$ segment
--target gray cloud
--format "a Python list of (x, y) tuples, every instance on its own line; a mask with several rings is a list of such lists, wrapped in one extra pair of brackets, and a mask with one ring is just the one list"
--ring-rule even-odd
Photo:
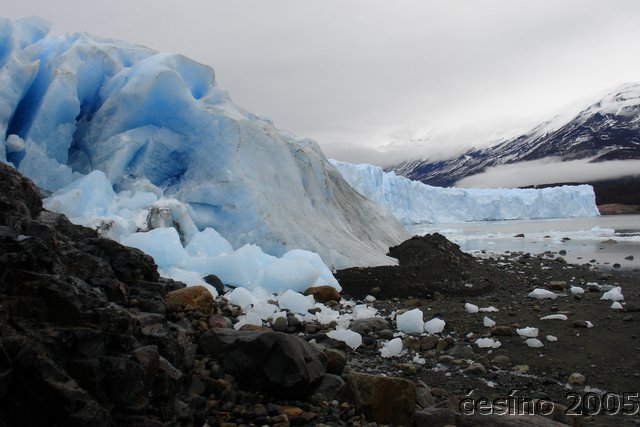
[[(351, 161), (384, 163), (409, 156), (440, 156), (487, 143), (487, 136), (508, 134), (529, 128), (549, 117), (565, 105), (586, 98), (625, 81), (640, 81), (640, 56), (635, 54), (640, 36), (640, 2), (633, 0), (540, 0), (534, 1), (512, 0), (444, 1), (404, 0), (400, 3), (381, 0), (240, 0), (232, 1), (210, 0), (149, 0), (94, 2), (76, 0), (4, 0), (2, 14), (9, 17), (38, 14), (54, 22), (53, 33), (81, 31), (143, 44), (161, 51), (179, 52), (214, 67), (220, 84), (229, 91), (233, 99), (247, 109), (270, 116), (279, 127), (318, 141), (329, 156)], [(418, 146), (410, 140), (427, 141)]]

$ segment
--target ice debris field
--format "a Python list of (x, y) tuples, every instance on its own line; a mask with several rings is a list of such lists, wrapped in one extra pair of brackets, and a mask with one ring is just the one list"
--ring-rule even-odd
[[(215, 273), (230, 289), (225, 296), (245, 311), (238, 324), (261, 324), (264, 320), (284, 315), (282, 309), (325, 323), (336, 321), (339, 327), (332, 334), (357, 349), (359, 338), (346, 328), (351, 320), (377, 315), (374, 308), (344, 300), (342, 313), (314, 302), (313, 297), (299, 294), (312, 285), (328, 285), (340, 290), (331, 270), (337, 268), (391, 264), (397, 262), (385, 255), (388, 248), (410, 237), (402, 223), (511, 219), (525, 215), (596, 215), (592, 191), (583, 187), (550, 191), (504, 191), (437, 189), (386, 174), (374, 166), (331, 164), (314, 141), (303, 139), (277, 129), (269, 119), (243, 110), (216, 84), (214, 70), (180, 55), (159, 53), (145, 47), (79, 33), (49, 37), (50, 22), (34, 17), (15, 20), (0, 19), (0, 160), (17, 168), (47, 192), (45, 208), (67, 215), (73, 222), (96, 229), (102, 235), (151, 254), (163, 276), (209, 287), (202, 278)], [(436, 318), (425, 322), (420, 312), (407, 312), (398, 317), (400, 333), (442, 333), (446, 321)], [(384, 347), (385, 355), (396, 355), (402, 350), (395, 338)]]

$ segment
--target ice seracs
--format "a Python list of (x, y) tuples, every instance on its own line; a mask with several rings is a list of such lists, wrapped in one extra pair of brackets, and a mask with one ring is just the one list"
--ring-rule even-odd
[[(391, 214), (355, 192), (323, 155), (316, 143), (279, 130), (266, 118), (247, 112), (233, 103), (227, 93), (218, 86), (212, 69), (180, 55), (164, 54), (137, 45), (81, 34), (45, 37), (50, 25), (41, 19), (33, 18), (15, 21), (0, 20), (0, 155), (0, 161), (9, 162), (44, 189), (54, 192), (66, 187), (69, 200), (58, 205), (62, 210), (69, 206), (73, 197), (73, 181), (96, 170), (102, 171), (112, 189), (95, 187), (100, 193), (133, 191), (145, 182), (164, 196), (179, 201), (198, 230), (210, 227), (221, 235), (236, 249), (248, 244), (259, 245), (266, 254), (279, 257), (294, 248), (316, 252), (331, 269), (351, 266), (393, 264), (394, 260), (385, 256), (387, 248), (409, 237), (403, 227)], [(108, 207), (86, 202), (97, 209)], [(103, 215), (96, 209), (92, 216)]]

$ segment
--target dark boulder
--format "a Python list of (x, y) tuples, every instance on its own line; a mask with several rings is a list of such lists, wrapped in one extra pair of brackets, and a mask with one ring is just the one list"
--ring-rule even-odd
[(310, 394), (325, 374), (327, 362), (326, 355), (298, 337), (284, 333), (252, 331), (239, 331), (227, 329), (211, 329), (200, 337), (199, 343), (202, 350), (219, 359), (226, 372), (234, 376), (240, 386), (247, 389), (259, 390), (271, 395), (287, 397), (298, 397)]
[(179, 421), (186, 424), (195, 422), (195, 410), (186, 414), (179, 408), (189, 408), (191, 403), (186, 388), (194, 362), (195, 346), (191, 341), (189, 325), (178, 325), (167, 320), (164, 298), (170, 292), (185, 285), (160, 278), (153, 260), (142, 252), (99, 237), (94, 230), (72, 224), (64, 216), (42, 210), (41, 195), (36, 186), (9, 166), (0, 163), (0, 426), (27, 425), (109, 426), (114, 425), (174, 425)]

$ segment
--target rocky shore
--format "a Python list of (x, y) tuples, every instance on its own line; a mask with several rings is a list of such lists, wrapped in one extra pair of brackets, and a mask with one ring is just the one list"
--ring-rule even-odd
[[(461, 252), (457, 246), (438, 235), (414, 238), (389, 251), (401, 264), (394, 267), (358, 268), (340, 271), (335, 275), (343, 287), (342, 296), (325, 287), (308, 291), (318, 302), (353, 318), (346, 330), (359, 336), (359, 345), (329, 337), (340, 326), (335, 322), (306, 321), (293, 314), (237, 328), (243, 310), (223, 296), (214, 299), (204, 287), (191, 287), (159, 277), (152, 259), (143, 253), (97, 236), (93, 230), (71, 224), (65, 217), (43, 210), (39, 189), (8, 166), (0, 166), (0, 425), (129, 426), (350, 425), (485, 426), (638, 425), (639, 414), (613, 414), (618, 397), (630, 413), (637, 407), (640, 388), (640, 284), (637, 272), (597, 272), (590, 265), (568, 265), (556, 254), (534, 255), (508, 252), (498, 259), (477, 259)], [(446, 322), (441, 332), (399, 332), (398, 317), (417, 308), (427, 320), (437, 318)], [(533, 415), (498, 414), (500, 405), (492, 407), (493, 414), (479, 414), (483, 401), (506, 403)], [(620, 309), (611, 308), (613, 301), (600, 299), (619, 287), (624, 296)], [(540, 299), (544, 291), (552, 292), (555, 297)], [(211, 284), (223, 285), (210, 276)]]

